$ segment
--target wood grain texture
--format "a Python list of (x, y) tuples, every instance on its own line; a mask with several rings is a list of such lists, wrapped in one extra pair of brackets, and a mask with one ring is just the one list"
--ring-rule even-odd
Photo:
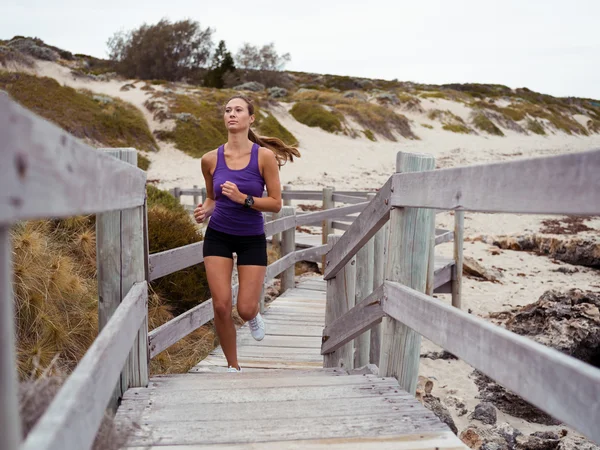
[(462, 285), (463, 257), (464, 233), (464, 211), (455, 211), (455, 228), (454, 232), (455, 236), (453, 252), (455, 264), (452, 268), (452, 278), (451, 282), (452, 290), (452, 305), (457, 308), (461, 309)]
[[(354, 258), (348, 262), (346, 267), (333, 278), (327, 281), (327, 296), (325, 318), (325, 326), (328, 326), (348, 312), (354, 304), (355, 292), (356, 260)], [(348, 343), (332, 352), (326, 353), (323, 357), (323, 367), (341, 367), (345, 369), (353, 369), (353, 342)], [(334, 247), (340, 238), (331, 234), (328, 237), (328, 243), (330, 247)]]
[(12, 249), (9, 227), (0, 225), (0, 435), (2, 436), (3, 446), (7, 450), (17, 450), (21, 441), (21, 421), (19, 416), (18, 383), (16, 360), (15, 324), (13, 306), (14, 300), (13, 296)]
[(419, 173), (394, 174), (393, 179), (394, 190), (391, 202), (395, 206), (419, 207), (470, 211), (539, 214), (562, 214), (595, 215), (600, 213), (600, 179), (597, 175), (600, 171), (600, 149), (583, 152), (505, 162), (435, 170)]
[(333, 202), (335, 202), (351, 204), (361, 203), (365, 201), (365, 197), (363, 196), (357, 196), (338, 193), (337, 192), (333, 192)]
[(78, 450), (91, 447), (105, 412), (105, 408), (113, 391), (116, 382), (143, 321), (146, 316), (148, 287), (145, 281), (134, 285), (67, 380), (46, 411), (29, 434), (21, 449), (26, 450)]
[(355, 220), (350, 227), (328, 254), (324, 275), (324, 279), (328, 280), (335, 276), (358, 251), (381, 227), (388, 220), (391, 207), (390, 200), (392, 180), (390, 178), (379, 191), (374, 199), (368, 203), (364, 210)]
[(600, 429), (597, 425), (600, 412), (600, 404), (589, 400), (600, 398), (600, 370), (558, 351), (540, 344), (526, 337), (518, 335), (398, 283), (386, 282), (384, 287), (387, 297), (383, 304), (384, 312), (432, 341), (487, 375), (522, 398), (572, 427), (594, 441), (600, 442)]
[(296, 221), (296, 225), (305, 225), (321, 223), (324, 220), (347, 217), (348, 215), (363, 211), (367, 206), (369, 202), (364, 202), (358, 204), (340, 207), (327, 210), (298, 215)]
[(199, 242), (157, 253), (149, 255), (149, 270), (150, 276), (149, 281), (152, 281), (175, 272), (203, 262), (203, 242)]
[(21, 220), (51, 217), (62, 217), (130, 208), (142, 205), (145, 197), (146, 172), (110, 157), (75, 138), (57, 126), (22, 107), (7, 96), (0, 96), (0, 183), (0, 223), (15, 223)]
[[(385, 262), (387, 258), (387, 239), (389, 231), (388, 223), (386, 223), (376, 234), (374, 238), (374, 257), (373, 280), (373, 291), (383, 284), (385, 273)], [(379, 367), (379, 361), (381, 345), (381, 322), (371, 327), (370, 342), (370, 354), (369, 361), (376, 366)]]
[[(295, 240), (295, 226), (282, 232), (281, 247), (281, 255), (284, 256), (291, 255), (291, 263), (281, 275), (281, 287), (280, 292), (283, 292), (294, 287), (295, 273), (295, 261), (296, 261), (294, 253), (296, 247)], [(281, 217), (291, 217), (295, 219), (295, 208), (291, 206), (284, 206), (279, 213)]]
[[(402, 208), (392, 210), (390, 217), (389, 252), (386, 264), (386, 274), (385, 279), (402, 283), (422, 292), (426, 289), (429, 248), (432, 242), (433, 224), (432, 211), (421, 208)], [(393, 376), (397, 378), (401, 387), (411, 394), (415, 394), (419, 368), (421, 336), (404, 324), (389, 318), (384, 318), (382, 322), (382, 337), (380, 361), (380, 375), (385, 376)], [(431, 170), (435, 167), (435, 159), (429, 155), (398, 152), (396, 172), (409, 172)]]
[(302, 260), (314, 261), (318, 257), (323, 255), (327, 253), (329, 246), (326, 244), (302, 250), (297, 250), (295, 253), (296, 257), (296, 261), (304, 261)]

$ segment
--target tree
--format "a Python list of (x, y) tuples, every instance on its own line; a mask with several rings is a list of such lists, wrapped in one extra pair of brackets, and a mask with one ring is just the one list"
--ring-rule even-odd
[(272, 71), (280, 71), (291, 59), (290, 53), (286, 53), (282, 55), (278, 54), (273, 43), (268, 44), (259, 49), (259, 48), (248, 43), (244, 43), (237, 53), (235, 58), (238, 66), (245, 69), (263, 70)]
[(211, 68), (206, 75), (204, 79), (205, 85), (209, 87), (213, 87), (221, 89), (225, 86), (224, 77), (226, 73), (235, 71), (235, 67), (234, 60), (230, 52), (226, 48), (225, 42), (221, 39), (212, 59)]
[(209, 58), (213, 44), (212, 39), (213, 30), (209, 28), (202, 29), (197, 21), (185, 20), (172, 23), (165, 19), (154, 25), (144, 24), (137, 29), (127, 32), (117, 32), (108, 41), (110, 58), (117, 62), (116, 70), (121, 74), (130, 78), (151, 79), (179, 80), (205, 65)]

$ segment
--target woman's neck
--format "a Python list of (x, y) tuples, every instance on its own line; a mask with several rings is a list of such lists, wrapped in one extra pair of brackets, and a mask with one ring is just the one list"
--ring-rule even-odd
[(243, 152), (247, 150), (249, 145), (249, 141), (247, 133), (229, 133), (227, 145), (227, 149), (232, 152)]

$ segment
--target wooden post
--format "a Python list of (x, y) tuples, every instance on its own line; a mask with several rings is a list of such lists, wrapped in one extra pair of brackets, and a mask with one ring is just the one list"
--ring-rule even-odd
[(207, 194), (206, 187), (202, 187), (204, 188), (201, 188), (201, 195), (202, 203), (204, 204), (205, 200), (206, 202)]
[[(354, 305), (359, 303), (372, 293), (373, 289), (374, 269), (374, 238), (372, 238), (357, 252), (356, 263), (356, 277), (355, 300)], [(369, 329), (354, 340), (354, 367), (359, 368), (369, 364), (370, 356), (370, 348), (371, 334)], [(375, 193), (369, 193), (366, 200), (370, 201), (375, 197)]]
[[(284, 198), (283, 201), (283, 206), (292, 206), (292, 200), (288, 198)], [(292, 185), (287, 184), (282, 186), (283, 191), (291, 191), (292, 189)]]
[[(380, 286), (384, 281), (384, 275), (385, 262), (387, 258), (387, 246), (386, 246), (389, 227), (387, 222), (376, 234), (374, 238), (374, 258), (373, 281), (373, 290)], [(370, 331), (370, 363), (379, 367), (381, 340), (381, 322), (372, 327)]]
[[(199, 201), (200, 196), (195, 192), (194, 191), (193, 198), (193, 202), (194, 208), (198, 205), (200, 200)], [(196, 190), (198, 189), (198, 187), (197, 185), (193, 185), (193, 189)]]
[(462, 280), (463, 264), (464, 227), (464, 211), (460, 210), (455, 210), (454, 215), (455, 220), (454, 235), (454, 259), (455, 263), (452, 269), (452, 278), (451, 282), (452, 294), (452, 306), (461, 309)]
[(12, 286), (12, 248), (9, 229), (8, 225), (0, 225), (0, 434), (2, 441), (2, 449), (11, 450), (17, 450), (20, 446), (22, 437), (18, 395), (18, 379), (16, 363), (15, 316), (13, 306), (14, 300)]
[(173, 188), (173, 194), (175, 198), (176, 198), (178, 202), (180, 202), (181, 194), (181, 189), (180, 187), (177, 187)]
[[(280, 249), (281, 249), (281, 241), (282, 237), (281, 233), (277, 233), (272, 236), (272, 244)], [(286, 199), (285, 197), (282, 201), (282, 206), (291, 206), (291, 199)], [(283, 191), (290, 191), (292, 187), (291, 185), (285, 185), (281, 187)], [(272, 218), (273, 221), (282, 217), (280, 214), (274, 214)]]
[[(97, 259), (99, 304), (99, 331), (103, 328), (135, 282), (146, 280), (147, 255), (145, 251), (146, 245), (145, 240), (147, 235), (144, 231), (146, 222), (145, 205), (141, 206), (121, 211), (112, 211), (97, 215), (96, 223), (97, 239)], [(115, 409), (124, 391), (131, 387), (145, 387), (148, 383), (148, 365), (149, 361), (148, 344), (148, 327), (147, 316), (140, 328), (130, 354), (121, 374), (121, 378), (109, 406)], [(137, 152), (133, 149), (108, 149), (106, 153), (134, 165), (137, 165)]]
[[(327, 187), (323, 188), (322, 209), (325, 210), (334, 208), (335, 206), (333, 199), (333, 193), (335, 189), (334, 187)], [(326, 244), (328, 241), (328, 235), (334, 233), (332, 226), (332, 219), (325, 219), (322, 224), (322, 244)], [(323, 255), (322, 260), (322, 264), (323, 272), (325, 269), (326, 259), (326, 255)]]
[[(431, 218), (432, 210), (421, 208), (396, 208), (390, 212), (390, 233), (385, 274), (386, 280), (397, 282), (424, 293), (426, 288), (428, 258), (431, 239)], [(413, 330), (389, 317), (384, 317), (382, 323), (382, 344), (380, 359), (380, 375), (385, 377), (390, 376), (397, 378), (401, 387), (411, 394), (415, 395), (419, 365), (421, 336)], [(396, 172), (409, 172), (433, 170), (435, 166), (434, 158), (429, 155), (398, 152)]]
[[(296, 244), (295, 243), (295, 226), (282, 232), (281, 249), (281, 258), (295, 251)], [(295, 285), (295, 263), (281, 274), (281, 283), (280, 292), (282, 293), (289, 289), (292, 289)], [(283, 206), (278, 216), (282, 217), (295, 216), (295, 208), (291, 206)]]
[(434, 288), (435, 260), (435, 220), (436, 216), (435, 211), (430, 216), (430, 237), (429, 250), (427, 264), (427, 274), (425, 294), (432, 296), (434, 292)]
[[(334, 278), (327, 280), (326, 306), (325, 319), (325, 326), (330, 324), (349, 310), (354, 300), (355, 294), (356, 257), (353, 257), (346, 265)], [(353, 347), (353, 340), (346, 344), (335, 351), (324, 355), (324, 360), (323, 367), (327, 368), (332, 367), (341, 367), (347, 370), (354, 368)], [(332, 234), (328, 236), (329, 248), (333, 247), (340, 237)]]

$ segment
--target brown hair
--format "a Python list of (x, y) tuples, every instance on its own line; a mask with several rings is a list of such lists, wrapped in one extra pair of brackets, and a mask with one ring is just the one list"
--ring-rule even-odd
[[(270, 149), (275, 155), (280, 167), (288, 161), (293, 162), (293, 157), (301, 157), (300, 153), (296, 147), (293, 147), (286, 144), (279, 138), (262, 136), (257, 135), (252, 129), (249, 129), (248, 134), (249, 140), (263, 147)], [(253, 103), (251, 99), (241, 94), (238, 94), (231, 97), (227, 102), (237, 98), (241, 99), (246, 102), (248, 109), (250, 115), (254, 115), (255, 112)]]

